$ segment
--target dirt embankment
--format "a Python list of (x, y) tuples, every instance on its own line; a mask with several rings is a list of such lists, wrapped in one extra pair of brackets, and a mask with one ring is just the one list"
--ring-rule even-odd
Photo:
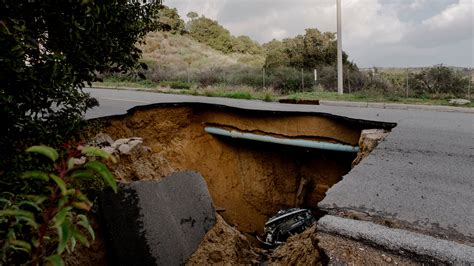
[(336, 183), (349, 171), (356, 154), (312, 150), (215, 137), (205, 132), (204, 128), (209, 125), (249, 132), (294, 138), (302, 138), (354, 145), (358, 144), (361, 131), (364, 125), (322, 116), (249, 112), (231, 112), (227, 110), (216, 108), (212, 110), (200, 107), (164, 107), (150, 110), (141, 110), (121, 118), (110, 120), (105, 131), (115, 139), (119, 138), (139, 136), (149, 149), (132, 154), (123, 160), (115, 170), (117, 177), (123, 181), (158, 179), (175, 171), (192, 170), (201, 173), (206, 180), (216, 207), (226, 210), (221, 214), (226, 221), (246, 233), (260, 233), (267, 218), (280, 209), (297, 206), (311, 208), (315, 208), (318, 202), (323, 199), (327, 190)]

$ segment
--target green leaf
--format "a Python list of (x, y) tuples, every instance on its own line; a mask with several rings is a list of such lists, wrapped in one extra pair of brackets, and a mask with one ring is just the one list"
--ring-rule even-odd
[(75, 160), (74, 158), (70, 158), (68, 161), (68, 171), (72, 170), (74, 168), (75, 164)]
[(37, 153), (45, 156), (49, 158), (54, 162), (59, 158), (59, 155), (55, 149), (46, 146), (40, 145), (42, 146), (33, 146), (27, 149), (26, 152), (31, 153)]
[(77, 216), (80, 220), (77, 224), (81, 225), (82, 227), (88, 231), (91, 236), (94, 241), (95, 239), (95, 234), (93, 229), (89, 222), (88, 218), (85, 215), (81, 214)]
[(70, 223), (66, 220), (58, 227), (57, 226), (58, 238), (58, 245), (57, 250), (58, 254), (60, 254), (64, 251), (66, 247), (68, 242), (72, 236), (72, 232), (70, 227)]
[(85, 164), (85, 167), (94, 171), (100, 175), (108, 185), (112, 188), (115, 193), (117, 193), (117, 184), (115, 179), (113, 175), (109, 170), (106, 165), (98, 161), (90, 161)]
[(30, 226), (35, 229), (37, 229), (39, 226), (34, 218), (24, 217), (20, 216), (16, 218), (18, 219), (16, 220), (20, 221), (24, 221)]
[(94, 175), (92, 174), (90, 173), (92, 172), (80, 170), (75, 170), (77, 171), (71, 172), (73, 173), (69, 176), (73, 178), (78, 178), (89, 179), (93, 178)]
[(0, 217), (14, 217), (19, 221), (24, 221), (32, 227), (36, 229), (37, 227), (38, 229), (38, 225), (35, 220), (34, 214), (28, 211), (20, 210), (6, 209), (8, 210), (1, 210), (0, 213)]
[(49, 198), (47, 196), (35, 195), (27, 195), (25, 198), (30, 200), (34, 202), (35, 204), (39, 205), (41, 204)]
[(108, 160), (111, 156), (112, 155), (103, 150), (99, 148), (91, 146), (86, 146), (88, 147), (84, 147), (81, 149), (81, 153), (88, 156), (95, 156), (100, 157), (107, 160), (107, 158)]
[(3, 208), (7, 208), (11, 206), (12, 204), (13, 203), (9, 200), (2, 198), (0, 198), (0, 203), (4, 203)]
[(39, 211), (43, 210), (34, 202), (28, 201), (22, 201), (18, 203), (18, 206), (21, 206), (26, 205), (32, 207), (38, 211)]
[(0, 210), (0, 217), (11, 216), (24, 217), (34, 219), (34, 217), (33, 213), (27, 211), (21, 210), (15, 210), (9, 209), (7, 210)]
[(55, 221), (54, 225), (55, 227), (59, 227), (64, 223), (65, 219), (66, 218), (68, 213), (71, 209), (70, 207), (66, 207), (66, 208), (61, 209), (56, 215), (54, 219)]
[(73, 201), (72, 206), (78, 209), (84, 210), (86, 211), (90, 211), (91, 207), (92, 209), (92, 204), (89, 202), (74, 202)]
[(74, 237), (82, 244), (87, 247), (90, 247), (90, 244), (86, 237), (80, 232), (81, 231), (76, 230), (74, 232)]
[(68, 189), (66, 193), (66, 195), (70, 196), (76, 194), (76, 189), (72, 188), (70, 189)]
[(65, 196), (67, 193), (67, 188), (65, 183), (64, 180), (59, 177), (55, 175), (51, 175), (51, 179), (57, 184), (60, 189), (63, 196)]
[(26, 241), (13, 239), (14, 240), (10, 240), (9, 243), (11, 245), (19, 248), (27, 252), (30, 252), (31, 250), (31, 245), (27, 242)]
[(45, 259), (46, 263), (46, 265), (59, 266), (64, 266), (64, 263), (60, 255), (56, 254), (50, 256)]
[(23, 178), (27, 178), (38, 179), (44, 181), (49, 181), (49, 177), (48, 174), (42, 171), (29, 171), (24, 173), (23, 173), (21, 177)]
[(81, 201), (90, 202), (89, 200), (81, 191), (77, 190), (76, 194), (76, 198), (80, 200)]

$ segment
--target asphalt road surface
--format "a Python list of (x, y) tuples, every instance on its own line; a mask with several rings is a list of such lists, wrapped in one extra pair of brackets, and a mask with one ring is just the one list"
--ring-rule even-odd
[(255, 109), (329, 113), (359, 119), (393, 122), (398, 124), (384, 142), (379, 145), (374, 152), (329, 190), (326, 197), (318, 206), (333, 213), (344, 210), (352, 210), (399, 224), (405, 228), (421, 231), (426, 234), (467, 244), (473, 247), (474, 238), (474, 113), (469, 111), (449, 112), (429, 108), (429, 110), (399, 106), (394, 109), (315, 105), (296, 105), (216, 98), (163, 94), (148, 92), (100, 89), (88, 89), (90, 93), (99, 100), (101, 106), (87, 113), (88, 118), (122, 114), (133, 106), (165, 102), (199, 102), (226, 105), (243, 108)]

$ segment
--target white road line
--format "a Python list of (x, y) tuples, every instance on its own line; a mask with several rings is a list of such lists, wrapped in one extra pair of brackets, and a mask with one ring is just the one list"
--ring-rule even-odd
[(133, 100), (117, 98), (100, 97), (96, 97), (96, 98), (115, 101), (129, 102), (138, 103), (151, 104), (152, 102), (143, 101), (137, 100)]

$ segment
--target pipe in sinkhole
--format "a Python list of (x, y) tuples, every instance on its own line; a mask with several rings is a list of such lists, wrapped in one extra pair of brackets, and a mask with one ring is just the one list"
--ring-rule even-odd
[(260, 135), (251, 133), (247, 133), (234, 130), (228, 130), (215, 127), (205, 127), (205, 131), (210, 134), (228, 137), (270, 143), (293, 146), (300, 147), (334, 151), (343, 152), (351, 152), (356, 153), (360, 150), (358, 146), (354, 146), (343, 144), (317, 141), (302, 139), (279, 138), (271, 136), (265, 135)]

